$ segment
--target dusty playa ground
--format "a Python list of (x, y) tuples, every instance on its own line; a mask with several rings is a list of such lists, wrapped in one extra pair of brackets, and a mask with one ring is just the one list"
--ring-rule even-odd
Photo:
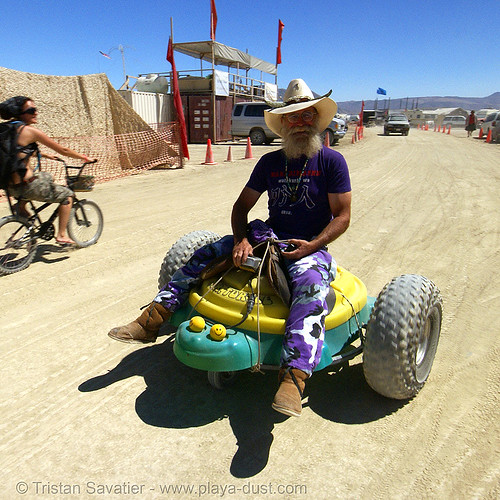
[[(337, 373), (320, 371), (309, 381), (303, 414), (299, 419), (281, 417), (269, 407), (276, 388), (276, 373), (243, 374), (232, 388), (219, 392), (209, 386), (206, 374), (181, 365), (172, 354), (172, 336), (163, 336), (153, 346), (136, 346), (115, 342), (105, 335), (111, 327), (131, 321), (156, 293), (158, 273), (165, 252), (179, 237), (197, 228), (228, 234), (230, 209), (259, 155), (280, 145), (253, 148), (254, 160), (243, 160), (245, 144), (232, 144), (234, 163), (226, 163), (227, 144), (213, 147), (217, 166), (204, 166), (205, 147), (191, 146), (192, 159), (183, 170), (151, 172), (99, 185), (88, 197), (98, 202), (105, 215), (104, 235), (96, 246), (71, 252), (59, 251), (50, 241), (42, 245), (34, 263), (23, 272), (0, 278), (1, 316), (1, 409), (0, 462), (2, 498), (294, 498), (494, 499), (500, 497), (499, 386), (500, 338), (498, 334), (499, 271), (499, 180), (500, 146), (465, 137), (465, 131), (453, 131), (451, 135), (412, 130), (408, 137), (381, 135), (381, 128), (365, 129), (365, 139), (353, 145), (347, 136), (338, 147), (350, 165), (353, 189), (352, 227), (329, 248), (339, 263), (364, 281), (371, 295), (377, 295), (385, 283), (405, 272), (428, 276), (440, 287), (445, 304), (441, 337), (430, 379), (413, 402), (390, 401), (373, 392), (364, 381), (361, 356)], [(262, 200), (253, 212), (254, 217), (265, 217), (266, 203)], [(0, 205), (0, 217), (7, 213), (6, 203)]]

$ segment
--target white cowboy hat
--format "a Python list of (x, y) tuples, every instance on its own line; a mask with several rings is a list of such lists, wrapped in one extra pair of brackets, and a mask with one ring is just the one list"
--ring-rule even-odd
[(296, 112), (310, 107), (314, 107), (318, 113), (318, 128), (320, 133), (327, 128), (337, 111), (337, 103), (328, 97), (332, 91), (316, 99), (312, 92), (303, 79), (294, 79), (289, 84), (284, 96), (283, 105), (264, 111), (265, 122), (270, 129), (279, 136), (282, 136), (281, 130), (282, 126), (281, 120), (283, 115)]

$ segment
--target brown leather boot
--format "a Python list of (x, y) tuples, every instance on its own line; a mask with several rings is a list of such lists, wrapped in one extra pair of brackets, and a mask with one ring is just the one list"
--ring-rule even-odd
[(292, 368), (281, 368), (279, 374), (279, 381), (280, 385), (272, 404), (273, 409), (286, 415), (299, 417), (301, 415), (302, 407), (301, 401), (305, 387), (305, 381), (309, 376), (301, 370)]
[(152, 302), (137, 319), (127, 325), (113, 328), (107, 335), (116, 340), (128, 343), (148, 343), (155, 342), (157, 338), (159, 330), (164, 321), (170, 318), (172, 313), (158, 303)]

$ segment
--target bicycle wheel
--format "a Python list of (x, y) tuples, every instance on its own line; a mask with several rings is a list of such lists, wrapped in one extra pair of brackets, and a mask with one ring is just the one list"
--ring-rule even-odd
[(0, 220), (0, 275), (8, 275), (22, 270), (28, 267), (34, 259), (36, 252), (37, 242), (32, 228), (26, 219), (16, 216), (7, 216)]
[(72, 208), (68, 224), (68, 233), (71, 238), (81, 248), (87, 247), (96, 243), (102, 234), (103, 226), (103, 216), (101, 211), (97, 204), (90, 200), (80, 200), (75, 202)]

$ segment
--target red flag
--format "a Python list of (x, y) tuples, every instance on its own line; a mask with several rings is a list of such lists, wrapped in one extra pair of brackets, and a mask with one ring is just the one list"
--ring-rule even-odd
[(166, 59), (172, 66), (172, 82), (174, 101), (174, 105), (176, 110), (180, 128), (181, 141), (182, 145), (183, 156), (189, 159), (187, 135), (186, 125), (184, 115), (178, 83), (177, 73), (174, 60), (173, 47), (171, 37), (169, 41)]
[(210, 27), (210, 36), (211, 40), (215, 41), (216, 28), (217, 24), (217, 13), (215, 4), (215, 0), (211, 0), (211, 6)]
[(99, 50), (100, 54), (109, 59), (111, 59), (111, 57), (107, 54), (101, 51), (100, 52)]
[(284, 24), (280, 19), (279, 21), (278, 40), (277, 52), (276, 61), (276, 66), (282, 63), (281, 56), (281, 50), (282, 34), (284, 26)]

